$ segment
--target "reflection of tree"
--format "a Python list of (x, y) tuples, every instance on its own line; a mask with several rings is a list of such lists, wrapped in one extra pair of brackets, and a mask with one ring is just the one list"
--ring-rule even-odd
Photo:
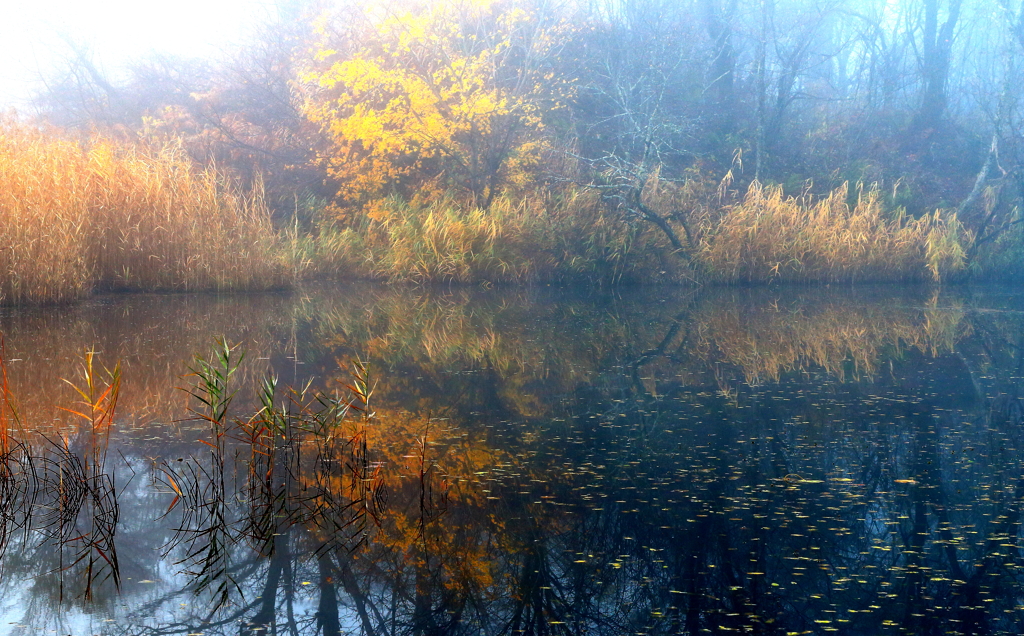
[[(156, 424), (167, 424), (182, 416), (187, 401), (177, 387), (193, 353), (207, 349), (212, 336), (227, 335), (232, 342), (242, 342), (250, 352), (249, 363), (239, 372), (246, 377), (240, 386), (255, 386), (267, 367), (259, 358), (266, 357), (286, 323), (283, 317), (290, 313), (290, 303), (285, 296), (262, 296), (259, 311), (251, 306), (252, 299), (235, 296), (179, 296), (146, 295), (105, 298), (70, 307), (49, 308), (45, 311), (30, 310), (0, 317), (0, 333), (6, 337), (10, 391), (17, 399), (22, 419), (30, 429), (47, 430), (54, 417), (55, 404), (68, 404), (77, 397), (64, 382), (86, 348), (98, 352), (98, 361), (111, 365), (120, 360), (124, 374), (118, 422), (126, 430), (131, 423), (146, 424), (150, 429)], [(61, 428), (66, 434), (69, 421)]]
[[(752, 628), (750, 616), (818, 616), (825, 622), (831, 607), (851, 607), (867, 616), (852, 619), (874, 630), (879, 627), (878, 612), (871, 608), (882, 598), (899, 598), (894, 589), (912, 590), (920, 582), (918, 597), (929, 603), (938, 596), (935, 590), (967, 568), (955, 565), (949, 545), (955, 539), (943, 494), (947, 488), (927, 457), (905, 462), (906, 427), (917, 431), (930, 416), (908, 415), (888, 425), (879, 421), (869, 378), (826, 399), (840, 403), (830, 408), (816, 402), (826, 396), (797, 397), (795, 408), (787, 391), (743, 389), (745, 401), (718, 401), (674, 383), (661, 381), (657, 392), (650, 392), (633, 382), (577, 393), (582, 401), (575, 424), (562, 434), (579, 439), (603, 458), (616, 452), (620, 467), (624, 448), (650, 464), (648, 474), (689, 476), (691, 480), (667, 480), (699, 507), (669, 497), (669, 513), (649, 515), (650, 524), (660, 524), (646, 537), (634, 526), (628, 533), (655, 550), (659, 536), (666, 553), (658, 561), (674, 571), (663, 586), (680, 594), (681, 603), (628, 595), (629, 589), (654, 587), (657, 572), (637, 568), (616, 597), (688, 628), (691, 633), (705, 627)], [(917, 351), (935, 355), (953, 348), (946, 336), (904, 352), (904, 369), (879, 386), (890, 402), (916, 404), (931, 397), (935, 384), (942, 384), (941, 411), (965, 408), (976, 395), (967, 376), (956, 377), (959, 356), (941, 355), (934, 364)], [(679, 444), (685, 448), (716, 448), (703, 458), (690, 454), (657, 456), (651, 449), (651, 434), (663, 428), (695, 430), (678, 420), (677, 402), (700, 408), (704, 423), (723, 422), (703, 443)], [(813, 457), (792, 433), (792, 417), (827, 428), (814, 437), (839, 441), (822, 445), (822, 454)], [(905, 535), (920, 542), (901, 551), (881, 542), (891, 540), (891, 525), (906, 525)], [(911, 483), (917, 497), (906, 515), (892, 493)], [(702, 540), (666, 539), (675, 527), (693, 528)], [(679, 348), (670, 354), (661, 345), (646, 355), (680, 363)], [(861, 421), (879, 427), (866, 443), (856, 439)], [(915, 372), (935, 366), (934, 378), (925, 387)], [(788, 581), (816, 594), (794, 599)], [(733, 453), (729, 447), (749, 442), (755, 452)], [(624, 503), (630, 498), (605, 486), (603, 493)], [(936, 577), (937, 563), (944, 558), (949, 575)], [(667, 364), (646, 369), (650, 376), (672, 368)], [(793, 623), (792, 629), (815, 629), (815, 622)], [(910, 436), (914, 448), (923, 448), (922, 433)], [(905, 615), (920, 613), (909, 596)], [(949, 381), (968, 382), (967, 388), (950, 390)], [(1017, 537), (1016, 526), (996, 536)], [(633, 622), (630, 626), (646, 630), (648, 622)], [(941, 316), (927, 316), (932, 329)], [(693, 471), (678, 468), (694, 460)], [(946, 593), (947, 608), (957, 607)], [(993, 600), (991, 588), (980, 595)], [(638, 479), (650, 492), (651, 482)], [(607, 437), (620, 428), (623, 434)]]
[[(251, 351), (240, 387), (256, 386), (269, 358), (281, 374), (290, 363), (326, 361), (310, 371), (335, 372), (333, 354), (370, 360), (396, 372), (386, 375), (388, 400), (405, 402), (417, 395), (429, 409), (430, 385), (443, 395), (450, 371), (497, 375), (498, 382), (477, 382), (476, 388), (493, 390), (479, 400), (524, 415), (545, 415), (544, 394), (595, 381), (594, 374), (624, 359), (637, 359), (664, 340), (674, 366), (702, 381), (709, 363), (718, 363), (721, 386), (732, 387), (738, 377), (745, 381), (772, 380), (785, 370), (820, 367), (834, 374), (873, 373), (879, 357), (894, 348), (921, 347), (946, 351), (966, 329), (961, 315), (940, 303), (927, 307), (928, 298), (880, 297), (825, 294), (783, 304), (770, 292), (719, 292), (671, 299), (571, 297), (555, 300), (543, 292), (489, 293), (445, 293), (373, 288), (356, 293), (316, 290), (302, 297), (150, 298), (118, 304), (104, 302), (38, 315), (32, 313), (4, 318), (0, 327), (8, 340), (12, 387), (27, 422), (49, 421), (53, 402), (69, 399), (59, 379), (84, 347), (102, 351), (102, 360), (122, 360), (125, 372), (121, 412), (136, 421), (177, 419), (186, 404), (174, 387), (192, 353), (206, 347), (212, 333), (225, 334)], [(274, 344), (301, 337), (303, 351), (277, 351)], [(302, 375), (285, 374), (287, 384), (303, 384)], [(676, 319), (679, 331), (669, 333)]]
[[(973, 300), (842, 304), (838, 296), (781, 307), (697, 297), (667, 307), (519, 304), (483, 308), (468, 296), (446, 305), (321, 307), (329, 316), (305, 326), (325, 342), (319, 370), (340, 375), (335, 357), (365, 357), (381, 377), (368, 421), (332, 392), (318, 400), (313, 389), (274, 397), (275, 414), (243, 420), (227, 455), (244, 460), (230, 480), (230, 574), (244, 594), (219, 612), (178, 607), (191, 594), (165, 588), (147, 607), (163, 617), (150, 633), (226, 632), (260, 633), (475, 634), (581, 634), (747, 632), (939, 633), (951, 625), (963, 633), (1012, 632), (1021, 621), (1015, 602), (1024, 592), (1019, 572), (1024, 434), (1018, 430), (1021, 355), (1017, 314), (974, 311)], [(554, 328), (574, 319), (593, 326), (582, 332)], [(528, 400), (506, 397), (523, 387), (532, 392)], [(321, 351), (307, 344), (310, 365)], [(170, 494), (154, 504), (166, 510)]]
[(754, 306), (735, 303), (723, 307), (710, 304), (700, 308), (690, 316), (695, 339), (686, 346), (709, 362), (718, 361), (738, 369), (746, 382), (778, 381), (783, 372), (820, 369), (841, 379), (848, 377), (873, 376), (883, 356), (910, 348), (926, 351), (933, 355), (950, 350), (968, 329), (959, 304), (939, 305), (934, 297), (925, 307), (894, 306), (887, 304), (852, 304), (838, 299), (821, 302), (795, 302), (783, 307), (778, 301)]

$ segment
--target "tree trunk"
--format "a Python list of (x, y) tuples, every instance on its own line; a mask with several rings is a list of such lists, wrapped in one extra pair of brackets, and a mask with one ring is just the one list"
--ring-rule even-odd
[(945, 112), (947, 101), (946, 86), (950, 68), (954, 33), (959, 17), (962, 0), (950, 0), (945, 22), (939, 27), (939, 0), (924, 0), (924, 23), (921, 66), (922, 78), (924, 85), (921, 104), (914, 120), (914, 127), (917, 131), (924, 132), (938, 127)]
[(737, 0), (725, 0), (725, 7), (720, 6), (718, 0), (703, 0), (703, 4), (707, 31), (714, 44), (710, 83), (707, 88), (713, 96), (720, 133), (732, 133), (735, 123), (735, 112), (734, 85), (736, 58), (735, 50), (732, 44), (732, 21), (737, 5)]

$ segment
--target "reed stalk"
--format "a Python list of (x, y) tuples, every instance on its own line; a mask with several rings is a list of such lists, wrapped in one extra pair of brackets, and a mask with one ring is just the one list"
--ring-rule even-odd
[(318, 236), (316, 262), (321, 272), (352, 276), (421, 282), (486, 282), (499, 283), (562, 282), (610, 283), (644, 279), (673, 266), (664, 262), (665, 251), (656, 234), (643, 224), (624, 222), (606, 209), (594, 192), (570, 191), (558, 193), (536, 193), (526, 197), (498, 196), (486, 210), (464, 204), (452, 196), (424, 204), (415, 204), (396, 198), (389, 199), (360, 221), (345, 228), (325, 225)]
[(850, 203), (849, 186), (845, 185), (820, 198), (785, 196), (779, 186), (766, 186), (754, 182), (741, 201), (724, 209), (721, 214), (702, 229), (696, 257), (708, 279), (721, 282), (761, 282), (776, 281), (805, 282), (942, 280), (957, 276), (965, 269), (967, 249), (973, 238), (954, 215), (936, 213), (912, 219), (901, 208), (890, 212), (883, 207), (880, 191), (872, 188), (858, 188), (854, 202)]
[(95, 288), (178, 291), (264, 289), (286, 285), (290, 280), (259, 184), (249, 193), (238, 192), (215, 167), (197, 167), (176, 142), (152, 149), (96, 136), (83, 141), (9, 121), (0, 121), (0, 228), (0, 304), (67, 302), (84, 296)]

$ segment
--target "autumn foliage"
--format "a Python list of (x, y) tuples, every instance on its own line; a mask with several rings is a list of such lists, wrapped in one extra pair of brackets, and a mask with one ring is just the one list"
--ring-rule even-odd
[(84, 143), (68, 136), (36, 130), (11, 122), (2, 122), (0, 126), (0, 231), (0, 303), (63, 302), (83, 296), (97, 286), (117, 289), (210, 290), (275, 287), (289, 280), (277, 238), (259, 191), (247, 196), (235, 190), (215, 168), (197, 168), (175, 144), (154, 148), (128, 144), (97, 136)]
[(332, 33), (324, 17), (303, 80), (305, 88), (304, 114), (320, 126), (332, 145), (321, 158), (329, 174), (339, 184), (338, 200), (346, 205), (370, 206), (391, 194), (422, 201), (452, 189), (461, 193), (473, 204), (486, 209), (502, 188), (531, 185), (546, 146), (544, 115), (561, 106), (571, 86), (543, 66), (559, 39), (555, 29), (544, 24), (539, 16), (505, 2), (479, 0), (441, 3), (404, 2), (351, 13), (351, 32)]
[[(16, 231), (8, 233), (0, 290), (8, 302), (63, 300), (81, 296), (97, 285), (125, 289), (260, 289), (306, 274), (427, 282), (529, 283), (539, 281), (721, 283), (934, 280), (1015, 275), (1024, 248), (1021, 109), (1015, 94), (1021, 65), (999, 63), (998, 76), (978, 78), (964, 66), (966, 52), (988, 50), (1010, 61), (1024, 52), (1020, 13), (1006, 9), (988, 37), (963, 29), (957, 42), (928, 40), (926, 24), (937, 24), (936, 3), (925, 3), (926, 12), (883, 1), (856, 17), (829, 3), (786, 5), (702, 1), (375, 0), (322, 6), (288, 2), (254, 41), (219, 62), (142, 61), (122, 83), (99, 77), (83, 52), (74, 73), (41, 100), (44, 118), (70, 131), (0, 149), (11, 186), (3, 215), (20, 215)], [(954, 83), (973, 105), (962, 112), (944, 106)], [(993, 131), (977, 124), (999, 110)], [(891, 43), (892, 51), (877, 49), (873, 33)], [(53, 201), (25, 203), (45, 190)], [(25, 186), (27, 173), (46, 187)]]
[(966, 266), (966, 246), (973, 238), (954, 215), (933, 214), (914, 219), (901, 210), (887, 211), (879, 190), (860, 186), (854, 194), (846, 184), (819, 198), (785, 196), (780, 186), (763, 186), (755, 181), (739, 201), (724, 208), (702, 233), (695, 259), (708, 279), (726, 282), (815, 281), (943, 280), (960, 273)]

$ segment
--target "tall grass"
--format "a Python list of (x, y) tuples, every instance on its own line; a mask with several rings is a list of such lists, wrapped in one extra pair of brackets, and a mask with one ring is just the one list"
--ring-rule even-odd
[(524, 196), (499, 195), (485, 211), (449, 195), (421, 203), (389, 198), (347, 225), (325, 221), (312, 236), (274, 232), (260, 186), (247, 194), (239, 193), (216, 168), (196, 166), (177, 144), (154, 147), (124, 143), (96, 136), (84, 141), (4, 120), (0, 123), (0, 303), (62, 302), (82, 297), (95, 288), (180, 291), (262, 289), (286, 286), (301, 272), (421, 282), (584, 282), (605, 284), (695, 280), (710, 282), (947, 280), (965, 271), (974, 236), (952, 215), (907, 216), (901, 209), (887, 210), (877, 189), (844, 186), (821, 198), (786, 196), (780, 187), (755, 183), (734, 203), (700, 201), (685, 189), (652, 190), (664, 206), (676, 211), (691, 208), (689, 260), (679, 258), (656, 227), (605, 206), (598, 192), (570, 188), (538, 190)]
[(705, 223), (696, 252), (696, 259), (701, 265), (708, 280), (725, 282), (810, 281), (826, 282), (849, 281), (941, 280), (959, 274), (966, 267), (967, 249), (973, 238), (954, 215), (944, 216), (937, 213), (916, 219), (909, 217), (900, 209), (890, 212), (885, 210), (878, 189), (857, 189), (855, 201), (851, 205), (848, 186), (844, 185), (822, 198), (785, 196), (779, 186), (763, 186), (755, 181), (741, 201), (724, 209), (714, 221)]
[(95, 137), (84, 142), (8, 121), (0, 123), (0, 278), (0, 303), (61, 302), (81, 297), (96, 287), (139, 290), (205, 290), (264, 289), (283, 285), (289, 280), (281, 249), (259, 189), (248, 195), (239, 194), (216, 169), (196, 167), (177, 144), (154, 149)]
[[(499, 196), (488, 210), (469, 207), (450, 197), (417, 206), (400, 199), (389, 199), (360, 221), (345, 228), (327, 225), (307, 247), (306, 258), (322, 272), (393, 280), (475, 282), (583, 281), (609, 283), (671, 281), (723, 282), (728, 283), (946, 280), (964, 273), (973, 236), (954, 215), (934, 214), (912, 219), (902, 209), (888, 210), (878, 189), (858, 187), (854, 194), (845, 185), (820, 198), (786, 196), (780, 187), (754, 183), (740, 200), (715, 210), (691, 200), (693, 233), (689, 263), (679, 257), (655, 227), (604, 207), (597, 193), (570, 189), (522, 198)], [(687, 201), (672, 201), (671, 208), (687, 208)]]
[(570, 281), (617, 282), (649, 277), (651, 271), (660, 272), (675, 265), (670, 261), (662, 262), (657, 235), (641, 223), (626, 223), (606, 210), (595, 193), (572, 191), (561, 193), (540, 193), (524, 198), (498, 196), (487, 210), (468, 206), (449, 196), (420, 206), (395, 198), (389, 199), (371, 216), (347, 228), (324, 226), (315, 244), (315, 255), (311, 257), (321, 272), (420, 282), (507, 282)]

